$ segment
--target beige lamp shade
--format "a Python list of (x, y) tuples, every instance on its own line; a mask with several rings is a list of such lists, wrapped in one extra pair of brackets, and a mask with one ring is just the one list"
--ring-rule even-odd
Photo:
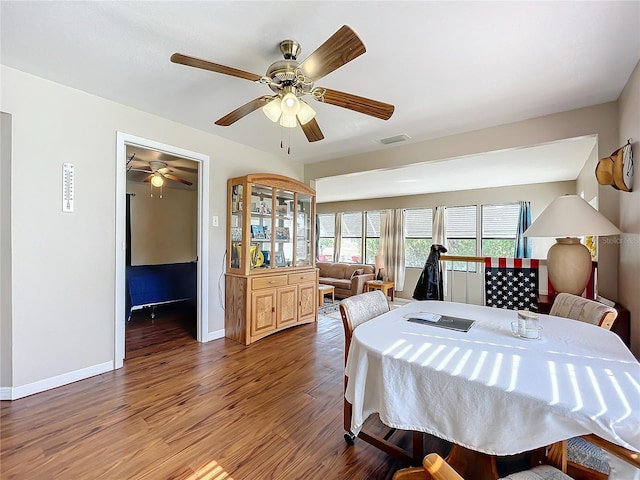
[(298, 120), (301, 125), (305, 125), (315, 117), (316, 113), (306, 102), (300, 100), (300, 109), (297, 115)]
[(556, 237), (557, 243), (550, 248), (547, 257), (547, 266), (549, 279), (557, 293), (569, 293), (580, 295), (584, 290), (588, 282), (591, 271), (591, 258), (589, 250), (576, 237), (589, 235), (596, 236), (616, 235), (622, 233), (619, 229), (578, 195), (566, 195), (557, 198), (547, 207), (524, 233), (524, 237)]
[(279, 97), (278, 97), (273, 100), (265, 105), (262, 109), (263, 113), (272, 121), (277, 123), (280, 118), (281, 114), (281, 101)]

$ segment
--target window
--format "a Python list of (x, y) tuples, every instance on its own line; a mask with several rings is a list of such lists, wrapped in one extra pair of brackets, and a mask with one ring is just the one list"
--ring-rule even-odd
[(362, 220), (363, 216), (362, 212), (349, 212), (342, 214), (342, 220), (341, 227), (342, 231), (340, 249), (340, 262), (356, 263), (362, 263), (362, 251), (363, 237), (362, 239), (363, 224)]
[[(446, 207), (446, 233), (448, 248), (447, 255), (462, 256), (476, 256), (476, 233), (477, 229), (476, 224), (476, 205), (470, 205), (468, 206)], [(467, 270), (467, 262), (450, 262), (455, 270)], [(475, 271), (477, 265), (473, 262), (469, 262), (469, 271)]]
[(432, 241), (432, 234), (433, 212), (432, 208), (424, 208), (420, 209), (406, 209), (405, 214), (405, 267), (423, 267), (429, 254)]
[(375, 255), (379, 252), (380, 242), (380, 211), (367, 211), (365, 214), (366, 227), (365, 228), (365, 263), (373, 265), (375, 262)]
[(510, 204), (482, 205), (481, 210), (482, 220), (481, 251), (482, 256), (493, 257), (506, 257), (513, 258), (515, 249), (515, 243), (520, 207), (518, 203)]
[(320, 261), (333, 261), (335, 242), (335, 215), (333, 212), (328, 214), (318, 214), (319, 223), (317, 259)]

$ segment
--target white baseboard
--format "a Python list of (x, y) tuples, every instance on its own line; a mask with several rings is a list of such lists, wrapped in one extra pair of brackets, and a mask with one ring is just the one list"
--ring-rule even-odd
[(203, 336), (203, 343), (222, 338), (224, 338), (225, 334), (225, 329), (221, 329), (213, 332), (208, 332), (204, 335)]
[(81, 369), (34, 382), (29, 384), (16, 387), (3, 387), (0, 391), (0, 400), (14, 400), (55, 388), (110, 371), (114, 370), (114, 365), (112, 361)]
[[(114, 370), (114, 366), (113, 362), (105, 362), (105, 363), (70, 372), (46, 379), (40, 380), (29, 384), (16, 387), (0, 387), (0, 400), (14, 400), (38, 393), (81, 380), (110, 371)], [(225, 330), (221, 329), (216, 331), (206, 333), (203, 338), (203, 342), (207, 342), (225, 337)]]
[(0, 387), (0, 401), (5, 400), (11, 400), (11, 388), (9, 387)]

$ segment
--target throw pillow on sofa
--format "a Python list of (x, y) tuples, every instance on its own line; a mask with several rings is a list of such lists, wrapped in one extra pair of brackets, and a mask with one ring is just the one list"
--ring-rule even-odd
[(358, 269), (354, 270), (351, 276), (351, 278), (352, 280), (355, 276), (364, 274), (364, 269)]

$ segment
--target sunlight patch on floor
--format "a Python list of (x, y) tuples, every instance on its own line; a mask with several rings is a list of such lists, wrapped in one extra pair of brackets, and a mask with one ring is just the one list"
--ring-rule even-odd
[(215, 460), (213, 460), (207, 464), (196, 472), (194, 475), (189, 477), (188, 480), (234, 480)]

